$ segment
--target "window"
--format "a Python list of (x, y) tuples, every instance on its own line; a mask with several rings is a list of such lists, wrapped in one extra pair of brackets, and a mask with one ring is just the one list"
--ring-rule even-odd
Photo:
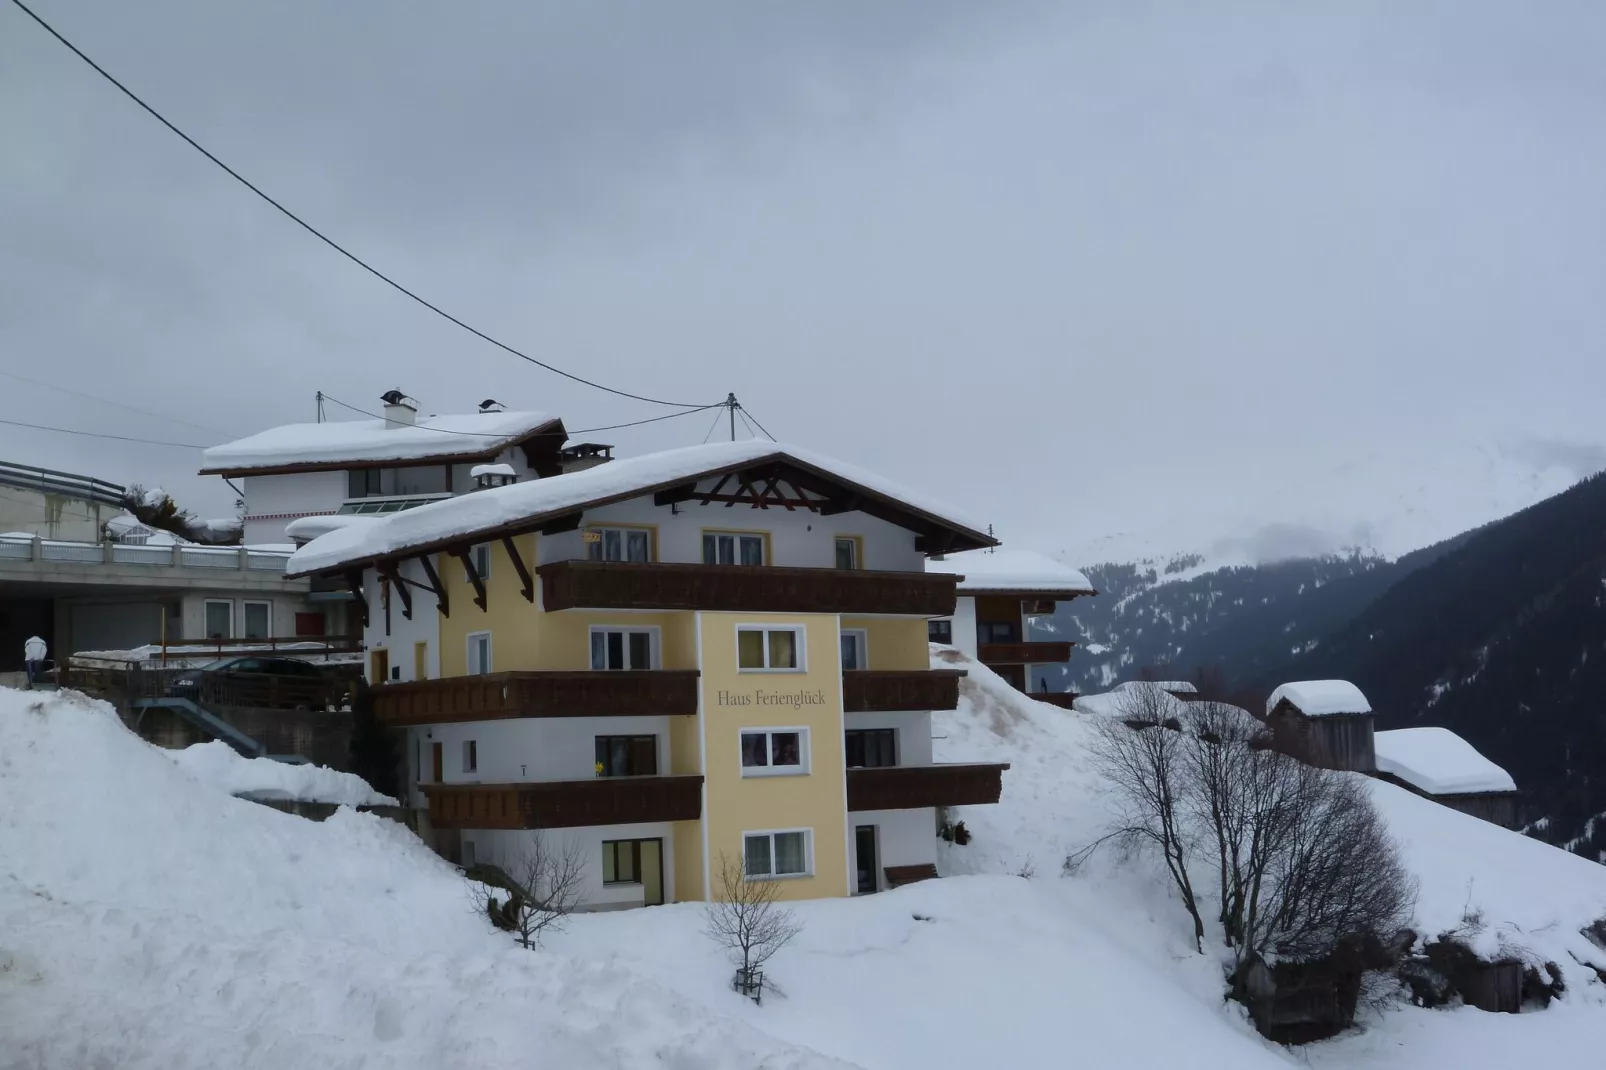
[(244, 601), (243, 609), (244, 637), (251, 640), (272, 637), (271, 613), (272, 605), (266, 601)]
[(743, 671), (801, 671), (803, 667), (802, 647), (803, 633), (801, 628), (793, 627), (771, 628), (756, 626), (743, 626), (738, 628), (738, 668)]
[(603, 860), (603, 884), (620, 884), (637, 883), (640, 879), (639, 841), (632, 840), (606, 841), (602, 842)]
[(472, 869), (476, 864), (476, 849), (474, 841), (470, 840), (463, 840), (462, 845), (461, 856), (463, 869)]
[(844, 671), (867, 669), (867, 631), (860, 629), (851, 629), (840, 632), (841, 667)]
[(477, 740), (466, 740), (463, 744), (462, 772), (467, 773), (477, 772)]
[(605, 628), (595, 627), (590, 633), (591, 666), (592, 670), (647, 670), (655, 667), (656, 632), (652, 629)]
[(845, 733), (845, 757), (847, 767), (890, 767), (896, 765), (895, 729), (879, 729), (850, 730)]
[(480, 544), (473, 547), (471, 553), (471, 558), (474, 570), (481, 579), (485, 580), (490, 577), (491, 561), (491, 549), (489, 544)]
[(810, 830), (744, 833), (744, 872), (748, 878), (766, 878), (804, 876), (810, 874)]
[(595, 736), (595, 772), (598, 777), (657, 776), (657, 741), (654, 735), (639, 735)]
[(488, 631), (468, 634), (467, 641), (467, 675), (486, 674), (492, 672), (491, 647), (491, 635)]
[(428, 679), (428, 642), (414, 642), (414, 681), (420, 681)]
[(376, 468), (348, 470), (348, 498), (358, 498), (382, 495), (381, 469)]
[(703, 560), (705, 564), (760, 566), (765, 565), (764, 536), (756, 534), (703, 533)]
[(598, 538), (587, 542), (587, 555), (590, 560), (603, 561), (620, 561), (644, 563), (652, 559), (650, 530), (643, 528), (626, 528), (609, 527), (588, 529), (587, 537), (594, 535)]
[(418, 495), (443, 495), (451, 492), (451, 466), (439, 465), (426, 465), (401, 468), (369, 468), (348, 470), (348, 499)]
[(742, 730), (740, 738), (743, 776), (799, 775), (808, 773), (808, 729), (804, 728)]
[(948, 619), (928, 620), (928, 642), (948, 645), (952, 645), (952, 621)]
[(204, 627), (207, 638), (233, 639), (233, 602), (225, 600), (207, 600), (204, 604)]
[(994, 621), (978, 623), (978, 642), (983, 643), (1013, 643), (1019, 641), (1019, 626), (1017, 622), (1009, 621)]
[(861, 567), (862, 554), (861, 549), (861, 540), (855, 536), (838, 536), (835, 540), (835, 565), (836, 569), (855, 570)]

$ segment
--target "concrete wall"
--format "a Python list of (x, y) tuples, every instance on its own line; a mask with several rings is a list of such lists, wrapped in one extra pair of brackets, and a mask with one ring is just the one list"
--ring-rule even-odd
[(58, 540), (98, 542), (102, 539), (104, 522), (124, 511), (118, 507), (28, 488), (0, 485), (0, 533), (20, 532)]
[(268, 637), (285, 637), (295, 635), (295, 613), (300, 612), (323, 612), (323, 607), (307, 601), (306, 597), (262, 592), (244, 592), (224, 590), (211, 592), (187, 591), (182, 597), (178, 632), (169, 632), (168, 640), (211, 638), (205, 627), (206, 602), (230, 602), (232, 613), (232, 635), (224, 638), (245, 638), (245, 603), (267, 602), (270, 608)]
[(288, 543), (283, 529), (292, 520), (301, 516), (336, 513), (347, 496), (348, 484), (346, 471), (249, 476), (243, 477), (240, 482), (246, 505), (244, 541), (249, 545)]
[(886, 889), (885, 868), (891, 867), (937, 863), (936, 810), (929, 807), (903, 810), (855, 811), (848, 813), (849, 834), (850, 872), (856, 876), (858, 868), (857, 845), (857, 828), (868, 825), (875, 827), (878, 856), (876, 863), (876, 886), (878, 891)]

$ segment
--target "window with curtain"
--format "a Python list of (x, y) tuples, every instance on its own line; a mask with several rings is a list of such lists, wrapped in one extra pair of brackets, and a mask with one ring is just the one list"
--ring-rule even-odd
[(847, 767), (854, 768), (890, 767), (896, 765), (895, 729), (875, 729), (850, 730), (845, 733), (845, 759)]
[(807, 754), (808, 734), (806, 729), (750, 729), (741, 731), (742, 776), (801, 774), (807, 772)]
[(808, 854), (808, 830), (788, 831), (744, 834), (744, 871), (747, 877), (763, 878), (807, 875), (809, 871)]
[(867, 633), (863, 630), (845, 630), (840, 633), (841, 668), (846, 671), (867, 669)]
[(657, 776), (657, 741), (654, 735), (610, 735), (595, 737), (595, 771), (597, 776), (606, 777), (633, 776)]
[(764, 540), (763, 535), (710, 532), (703, 535), (703, 559), (705, 564), (759, 566), (765, 565)]
[(588, 533), (594, 533), (600, 537), (587, 543), (587, 555), (589, 559), (603, 561), (619, 561), (645, 563), (651, 561), (651, 544), (650, 531), (642, 528), (603, 527), (588, 529)]
[(754, 671), (798, 671), (801, 667), (802, 628), (793, 627), (770, 628), (759, 626), (740, 626), (737, 633), (739, 669)]
[(647, 670), (654, 667), (654, 633), (649, 629), (595, 628), (590, 632), (591, 666), (592, 670)]

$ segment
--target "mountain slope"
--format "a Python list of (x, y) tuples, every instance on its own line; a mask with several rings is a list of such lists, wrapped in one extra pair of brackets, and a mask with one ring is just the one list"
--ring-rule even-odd
[(1430, 723), (1451, 728), (1512, 772), (1524, 794), (1528, 819), (1546, 819), (1549, 836), (1562, 841), (1581, 834), (1588, 817), (1606, 811), (1606, 476), (1597, 475), (1563, 493), (1471, 534), (1462, 545), (1400, 579), (1366, 609), (1311, 650), (1298, 654), (1260, 677), (1260, 691), (1285, 679), (1343, 676), (1362, 686), (1378, 713), (1381, 728)]

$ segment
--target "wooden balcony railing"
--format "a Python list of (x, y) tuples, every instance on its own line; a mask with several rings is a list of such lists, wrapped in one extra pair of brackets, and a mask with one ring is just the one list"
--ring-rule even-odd
[(898, 671), (856, 670), (843, 673), (843, 699), (845, 713), (904, 711), (953, 710), (958, 706), (958, 680), (966, 674), (963, 670), (924, 670)]
[(543, 829), (669, 821), (696, 820), (701, 816), (701, 776), (595, 778), (590, 780), (489, 785), (424, 785), (432, 826), (444, 829)]
[(1067, 662), (1070, 658), (1074, 642), (1048, 642), (981, 643), (978, 649), (978, 660), (989, 665), (1056, 663)]
[(997, 803), (1002, 789), (1002, 771), (1009, 768), (1008, 764), (936, 764), (927, 766), (851, 768), (846, 771), (847, 802), (849, 811), (920, 808), (924, 807)]
[(540, 566), (544, 609), (553, 611), (577, 608), (876, 614), (947, 616), (955, 612), (957, 576), (943, 574), (813, 568), (732, 566), (673, 563), (633, 563), (568, 560)]
[(1072, 709), (1074, 701), (1079, 696), (1077, 692), (1067, 691), (1065, 692), (1031, 692), (1027, 694), (1029, 698), (1065, 709)]
[(380, 724), (388, 727), (536, 717), (695, 715), (698, 703), (697, 670), (655, 670), (651, 671), (536, 671), (478, 675), (378, 686), (372, 690), (373, 711)]

